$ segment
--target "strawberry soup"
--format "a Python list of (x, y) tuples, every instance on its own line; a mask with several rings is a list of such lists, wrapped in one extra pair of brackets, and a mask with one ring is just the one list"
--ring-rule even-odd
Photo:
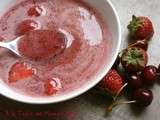
[(9, 87), (16, 91), (26, 95), (35, 96), (48, 96), (52, 95), (63, 94), (67, 92), (72, 91), (80, 87), (95, 75), (100, 69), (102, 65), (104, 65), (105, 61), (109, 54), (111, 36), (99, 13), (98, 13), (91, 7), (85, 3), (80, 0), (51, 0), (53, 1), (45, 0), (25, 0), (10, 8), (0, 19), (0, 37), (2, 41), (12, 40), (20, 36), (26, 36), (24, 40), (20, 41), (19, 50), (23, 56), (19, 57), (15, 55), (11, 52), (4, 48), (0, 48), (0, 76)]

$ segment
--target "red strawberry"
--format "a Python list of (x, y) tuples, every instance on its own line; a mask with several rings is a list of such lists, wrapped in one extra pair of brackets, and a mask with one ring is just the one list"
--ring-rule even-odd
[(137, 72), (143, 70), (146, 65), (148, 61), (148, 56), (146, 52), (146, 51), (141, 48), (135, 47), (131, 47), (123, 51), (121, 59), (122, 66), (125, 68), (126, 72)]
[(16, 34), (19, 35), (23, 35), (30, 31), (32, 31), (36, 29), (40, 28), (39, 22), (38, 24), (36, 21), (28, 19), (29, 20), (25, 20), (18, 24), (16, 31)]
[(4, 40), (4, 39), (1, 35), (0, 37), (0, 41)]
[(34, 70), (30, 67), (28, 66), (23, 62), (18, 62), (14, 64), (13, 64), (9, 72), (9, 79), (8, 77), (9, 82), (17, 82), (18, 80), (22, 80), (32, 76), (34, 74)]
[(152, 23), (150, 19), (146, 17), (137, 17), (133, 15), (132, 18), (132, 20), (128, 26), (129, 31), (132, 36), (137, 39), (147, 39), (147, 40), (151, 38), (152, 37), (154, 33), (154, 29)]
[(124, 84), (123, 85), (123, 81), (121, 77), (115, 69), (111, 69), (108, 73), (103, 79), (100, 83), (99, 86), (110, 92), (112, 95), (116, 95), (121, 88), (122, 88)]
[(37, 17), (41, 15), (44, 11), (42, 8), (43, 7), (37, 6), (32, 6), (28, 11), (28, 15), (31, 16), (36, 16)]
[(44, 84), (45, 93), (48, 95), (52, 95), (57, 93), (58, 90), (62, 88), (62, 86), (60, 80), (61, 79), (55, 78), (51, 78), (53, 79), (48, 79)]

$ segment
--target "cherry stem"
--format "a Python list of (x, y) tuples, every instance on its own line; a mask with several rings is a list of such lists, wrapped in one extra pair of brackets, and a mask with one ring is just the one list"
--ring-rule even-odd
[(119, 90), (115, 96), (113, 98), (113, 102), (108, 108), (107, 106), (107, 110), (108, 112), (112, 111), (112, 109), (118, 105), (123, 104), (131, 103), (135, 103), (137, 101), (126, 101), (120, 102), (116, 102), (118, 97), (122, 91), (128, 84), (129, 83), (125, 83)]
[(129, 83), (125, 83), (119, 90), (113, 98), (113, 101), (116, 101), (118, 97), (122, 91), (128, 84)]
[(124, 104), (129, 104), (136, 103), (135, 99), (134, 101), (124, 101), (118, 102), (114, 102), (108, 107), (107, 108), (107, 112), (111, 112), (113, 108), (119, 105)]

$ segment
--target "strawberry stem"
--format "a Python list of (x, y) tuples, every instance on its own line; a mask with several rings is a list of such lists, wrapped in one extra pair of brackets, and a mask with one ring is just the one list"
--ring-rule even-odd
[(132, 17), (132, 21), (130, 23), (127, 27), (131, 35), (132, 37), (138, 29), (138, 28), (142, 26), (142, 22), (139, 18), (134, 15)]

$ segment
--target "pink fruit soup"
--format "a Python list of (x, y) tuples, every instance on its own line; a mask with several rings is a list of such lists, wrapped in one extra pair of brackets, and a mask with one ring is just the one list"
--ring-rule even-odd
[[(24, 36), (28, 35), (27, 39), (19, 44), (19, 49), (24, 56), (20, 58), (10, 51), (4, 48), (0, 48), (0, 76), (5, 83), (12, 89), (22, 94), (34, 96), (44, 96), (62, 94), (79, 88), (92, 78), (101, 68), (104, 64), (109, 53), (109, 51), (111, 36), (99, 13), (92, 8), (81, 0), (39, 0), (35, 1), (29, 0), (25, 0), (10, 8), (0, 19), (0, 32), (1, 40), (5, 42), (6, 41), (12, 40), (20, 36), (24, 35)], [(50, 57), (50, 55), (53, 51), (53, 56)], [(35, 37), (32, 40), (30, 36)], [(45, 39), (42, 38), (45, 36)]]

